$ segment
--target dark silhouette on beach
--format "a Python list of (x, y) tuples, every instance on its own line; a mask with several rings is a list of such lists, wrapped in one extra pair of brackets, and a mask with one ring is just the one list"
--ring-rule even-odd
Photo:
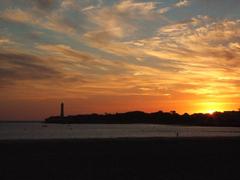
[(102, 114), (90, 114), (74, 115), (64, 116), (63, 111), (64, 111), (63, 106), (63, 102), (61, 105), (61, 111), (60, 116), (54, 116), (50, 117), (45, 120), (46, 123), (91, 123), (114, 124), (125, 124), (142, 123), (159, 124), (182, 125), (187, 125), (210, 126), (240, 126), (240, 111), (232, 111), (216, 112), (212, 114), (205, 113), (197, 113), (190, 115), (186, 113), (182, 115), (178, 114), (176, 111), (166, 112), (160, 111), (151, 113), (147, 113), (140, 111), (135, 111), (122, 113), (108, 114), (110, 113)]

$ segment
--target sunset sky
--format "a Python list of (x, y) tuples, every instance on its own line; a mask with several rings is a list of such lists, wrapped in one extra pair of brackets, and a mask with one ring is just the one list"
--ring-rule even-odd
[(209, 112), (213, 111), (236, 110), (240, 107), (240, 0), (158, 0), (154, 1), (132, 0), (43, 0), (0, 0), (0, 120), (40, 120), (49, 116), (58, 114), (60, 102), (64, 100), (67, 114), (118, 112), (137, 110), (149, 112), (161, 110), (166, 111), (175, 110), (180, 113)]

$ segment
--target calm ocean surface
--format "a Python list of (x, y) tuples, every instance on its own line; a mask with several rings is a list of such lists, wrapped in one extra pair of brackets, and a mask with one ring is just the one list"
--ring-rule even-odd
[(19, 139), (75, 139), (98, 138), (110, 138), (143, 137), (177, 137), (175, 136), (184, 137), (225, 137), (240, 136), (240, 127), (201, 127), (193, 126), (195, 127), (185, 126), (157, 125), (153, 124), (46, 124), (39, 122), (23, 122), (25, 123), (17, 122), (0, 122), (0, 140)]

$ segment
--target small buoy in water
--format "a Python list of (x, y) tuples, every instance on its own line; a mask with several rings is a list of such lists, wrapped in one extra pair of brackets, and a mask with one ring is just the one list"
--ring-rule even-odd
[(178, 130), (176, 133), (177, 138), (179, 135)]

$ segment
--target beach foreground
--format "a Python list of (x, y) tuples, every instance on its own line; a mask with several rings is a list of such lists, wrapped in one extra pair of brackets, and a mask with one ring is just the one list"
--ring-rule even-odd
[(83, 179), (95, 179), (102, 180), (109, 179), (113, 180), (138, 179), (161, 179), (165, 180), (178, 179), (200, 180), (211, 179), (239, 179), (240, 141), (240, 137), (216, 138), (190, 138), (135, 138), (97, 139), (45, 140), (0, 140), (1, 151), (0, 158), (1, 159), (0, 176), (0, 180), (19, 179), (49, 180), (54, 179), (58, 180), (62, 179), (66, 180)]

